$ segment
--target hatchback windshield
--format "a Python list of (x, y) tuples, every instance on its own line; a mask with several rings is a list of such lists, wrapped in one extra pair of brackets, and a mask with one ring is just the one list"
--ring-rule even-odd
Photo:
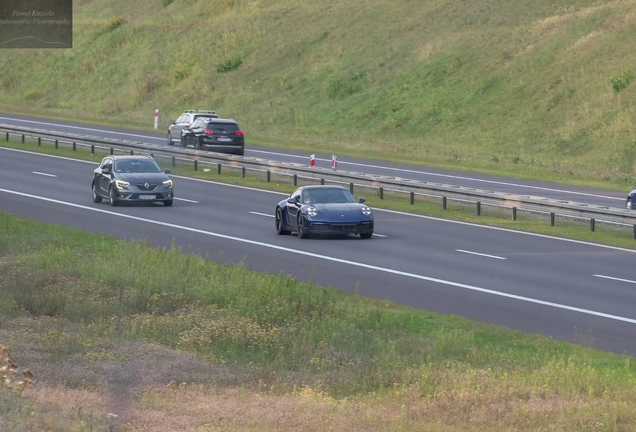
[(161, 169), (155, 161), (151, 160), (115, 160), (115, 171), (123, 173), (157, 173), (161, 172)]

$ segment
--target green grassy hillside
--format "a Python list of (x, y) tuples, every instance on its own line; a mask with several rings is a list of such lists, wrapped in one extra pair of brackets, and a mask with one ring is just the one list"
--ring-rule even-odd
[(76, 0), (73, 50), (0, 50), (0, 110), (33, 110), (55, 116), (79, 115), (88, 120), (101, 119), (151, 129), (156, 108), (160, 109), (161, 130), (185, 108), (208, 108), (239, 121), (251, 143), (268, 143), (312, 150), (450, 166), (571, 181), (582, 179), (629, 183), (635, 181), (636, 142), (634, 121), (636, 86), (632, 81), (636, 60), (631, 41), (636, 37), (636, 4), (630, 0), (578, 0), (515, 2), (504, 0), (469, 1), (461, 0), (292, 0)]

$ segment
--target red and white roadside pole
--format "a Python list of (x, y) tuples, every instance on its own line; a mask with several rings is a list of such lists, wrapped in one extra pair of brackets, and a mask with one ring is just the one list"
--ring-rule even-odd
[(315, 156), (316, 155), (312, 154), (311, 153), (310, 158), (309, 166), (313, 168), (313, 167), (317, 166), (315, 164)]
[(157, 109), (155, 110), (154, 125), (154, 129), (157, 129), (158, 127), (158, 123), (159, 109)]
[(335, 170), (337, 169), (337, 157), (336, 155), (332, 155), (332, 159), (331, 164), (332, 169)]

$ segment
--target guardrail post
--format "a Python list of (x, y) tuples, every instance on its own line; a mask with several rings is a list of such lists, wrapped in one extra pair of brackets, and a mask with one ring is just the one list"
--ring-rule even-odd
[(481, 213), (481, 204), (478, 200), (476, 203), (477, 213), (478, 217)]
[(26, 135), (22, 134), (21, 141), (23, 143), (25, 143), (25, 136)]
[(6, 135), (6, 141), (9, 141), (9, 132), (7, 132)]
[(41, 146), (41, 137), (38, 137), (38, 146)]
[(58, 141), (56, 138), (55, 143), (55, 149), (58, 149)]
[(218, 163), (217, 166), (217, 172), (220, 176), (222, 170), (222, 166), (221, 163)]
[(114, 150), (111, 146), (110, 151), (110, 155), (113, 155), (114, 154)]
[(241, 167), (241, 177), (244, 178), (245, 178), (246, 173), (246, 169), (245, 167)]
[(447, 197), (445, 196), (442, 197), (442, 202), (443, 210), (446, 210), (447, 208)]
[(296, 186), (297, 186), (297, 176), (295, 173), (293, 176), (293, 185)]
[(414, 205), (414, 192), (410, 192), (410, 204), (413, 205)]
[(633, 236), (635, 240), (636, 238), (636, 224), (634, 225), (633, 226)]
[(73, 151), (76, 151), (76, 142), (74, 142), (73, 141), (72, 146)]
[(555, 214), (556, 213), (552, 212), (550, 214), (550, 225), (553, 226), (555, 225)]
[(130, 150), (130, 154), (131, 156), (134, 155), (134, 151), (132, 150)]
[(91, 156), (93, 156), (95, 152), (94, 153), (95, 146), (93, 145), (91, 145)]
[(323, 185), (325, 184), (325, 182), (324, 178), (321, 178), (320, 180), (320, 184)]
[(269, 170), (266, 172), (267, 176), (267, 183), (269, 183), (271, 179), (271, 173)]
[(596, 219), (592, 218), (590, 220), (590, 228), (593, 233), (595, 230), (595, 220)]
[(512, 207), (512, 220), (515, 221), (517, 220), (517, 209), (516, 207)]
[(194, 171), (197, 171), (198, 169), (198, 162), (195, 158), (194, 163)]
[(382, 201), (383, 198), (383, 187), (379, 187), (379, 196)]
[(172, 167), (175, 167), (176, 165), (176, 159), (173, 155), (172, 160)]
[(354, 185), (353, 183), (349, 183), (349, 189), (350, 193), (352, 193), (353, 195)]

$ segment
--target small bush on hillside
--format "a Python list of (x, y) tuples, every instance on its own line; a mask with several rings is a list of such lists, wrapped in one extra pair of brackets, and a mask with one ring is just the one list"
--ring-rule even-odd
[(362, 90), (363, 84), (363, 79), (365, 75), (362, 73), (352, 75), (349, 79), (339, 79), (331, 83), (329, 89), (329, 97), (333, 99), (341, 98), (353, 94)]
[(192, 67), (192, 63), (186, 62), (174, 68), (173, 72), (175, 79), (180, 80), (187, 78), (190, 75)]
[(108, 22), (106, 26), (103, 29), (101, 33), (111, 32), (118, 28), (127, 22), (126, 21), (121, 15), (119, 16), (111, 17)]
[(236, 69), (243, 63), (243, 58), (239, 56), (235, 56), (226, 59), (221, 63), (216, 65), (217, 72), (221, 73), (228, 72), (232, 70)]
[(625, 69), (618, 75), (611, 77), (610, 80), (612, 87), (613, 91), (616, 93), (622, 90), (628, 86), (631, 81), (633, 77), (633, 71), (630, 69)]
[(173, 0), (162, 0), (162, 3), (164, 7), (166, 7), (173, 3)]
[(38, 90), (32, 90), (25, 93), (24, 98), (28, 100), (35, 100), (39, 98), (39, 95)]

